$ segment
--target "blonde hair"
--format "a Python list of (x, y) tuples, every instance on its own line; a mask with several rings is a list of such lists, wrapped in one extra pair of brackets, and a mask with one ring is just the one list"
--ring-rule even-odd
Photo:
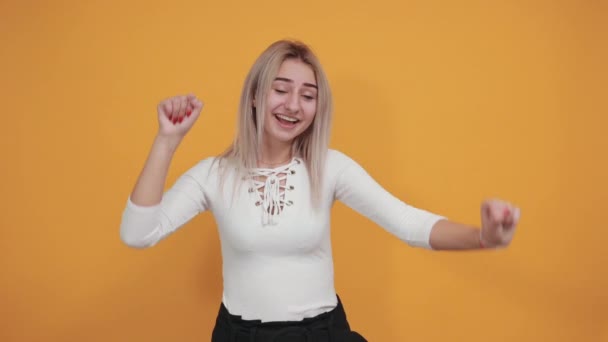
[(248, 170), (257, 167), (257, 163), (260, 158), (264, 128), (267, 95), (283, 61), (290, 59), (298, 59), (311, 67), (315, 75), (318, 89), (316, 112), (313, 121), (306, 131), (296, 138), (292, 147), (292, 155), (300, 157), (303, 161), (308, 171), (311, 188), (311, 199), (313, 204), (318, 203), (320, 198), (322, 185), (322, 178), (329, 141), (333, 107), (331, 90), (325, 73), (318, 59), (309, 47), (302, 42), (290, 40), (280, 40), (270, 45), (255, 61), (245, 80), (240, 99), (237, 129), (232, 145), (218, 157), (222, 160), (227, 161), (230, 166), (238, 171), (236, 175), (241, 175)]

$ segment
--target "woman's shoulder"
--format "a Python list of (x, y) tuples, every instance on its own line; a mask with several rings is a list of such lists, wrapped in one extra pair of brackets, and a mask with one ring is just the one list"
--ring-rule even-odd
[(332, 169), (339, 169), (348, 165), (354, 162), (352, 158), (344, 152), (340, 150), (332, 148), (327, 149), (327, 165)]
[(336, 149), (331, 148), (327, 150), (326, 165), (326, 170), (328, 175), (339, 176), (345, 171), (353, 167), (357, 168), (359, 165), (353, 158), (343, 151)]
[(203, 156), (205, 157), (200, 157), (194, 164), (192, 168), (202, 170), (206, 170), (210, 169), (216, 165), (220, 160), (220, 158), (216, 156)]
[(368, 172), (363, 164), (359, 162), (356, 158), (342, 151), (335, 149), (328, 149), (327, 158), (327, 169), (329, 174), (334, 176), (340, 178), (347, 175), (350, 177), (356, 177), (363, 176), (368, 174)]
[(222, 158), (215, 156), (207, 156), (200, 158), (187, 170), (185, 174), (200, 180), (204, 177), (207, 177), (212, 174), (216, 174), (223, 163)]

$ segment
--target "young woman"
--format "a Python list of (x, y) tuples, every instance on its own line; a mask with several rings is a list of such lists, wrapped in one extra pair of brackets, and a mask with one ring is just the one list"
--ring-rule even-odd
[(519, 209), (501, 200), (486, 200), (481, 204), (481, 229), (450, 221), (439, 215), (406, 204), (385, 190), (356, 162), (345, 154), (328, 148), (332, 110), (332, 96), (326, 76), (316, 56), (303, 43), (283, 40), (270, 45), (257, 59), (246, 78), (240, 101), (237, 135), (232, 145), (221, 155), (202, 159), (182, 175), (168, 191), (164, 192), (166, 176), (174, 153), (200, 114), (204, 104), (193, 95), (171, 97), (158, 104), (159, 129), (143, 169), (126, 204), (120, 228), (121, 238), (127, 245), (137, 248), (152, 247), (203, 211), (211, 211), (216, 221), (221, 242), (224, 287), (223, 296), (212, 337), (212, 342), (233, 341), (366, 341), (363, 337), (350, 329), (343, 306), (334, 288), (332, 251), (330, 240), (330, 213), (333, 201), (339, 200), (412, 246), (436, 250), (457, 250), (506, 247), (511, 242), (519, 216)]

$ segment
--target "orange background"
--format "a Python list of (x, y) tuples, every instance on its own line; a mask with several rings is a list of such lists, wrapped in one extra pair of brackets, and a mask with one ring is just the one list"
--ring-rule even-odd
[(5, 1), (0, 1), (1, 130), (0, 341), (208, 341), (221, 297), (220, 249), (213, 219), (209, 213), (199, 216), (163, 243), (146, 251), (129, 249), (119, 240), (119, 224), (123, 207), (149, 150), (157, 126), (155, 108), (160, 98), (193, 91), (207, 103), (203, 114), (174, 158), (167, 185), (199, 159), (220, 152), (232, 139), (240, 87), (253, 60), (273, 40), (292, 36), (311, 44), (323, 62), (335, 92), (336, 116), (331, 145), (358, 160), (381, 184), (407, 202), (462, 222), (478, 224), (481, 199), (495, 196), (512, 201), (522, 207), (522, 221), (512, 246), (504, 251), (447, 253), (412, 249), (340, 203), (332, 217), (337, 286), (353, 327), (373, 341), (608, 341), (608, 261), (605, 211), (608, 198), (606, 150), (608, 8), (603, 1), (284, 1)]

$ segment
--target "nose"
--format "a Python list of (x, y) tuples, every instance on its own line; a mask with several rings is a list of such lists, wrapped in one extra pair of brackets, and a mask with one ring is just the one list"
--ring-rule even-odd
[(300, 108), (299, 95), (297, 91), (292, 91), (294, 92), (290, 92), (290, 94), (286, 100), (286, 101), (285, 105), (288, 111), (292, 113), (298, 113)]

